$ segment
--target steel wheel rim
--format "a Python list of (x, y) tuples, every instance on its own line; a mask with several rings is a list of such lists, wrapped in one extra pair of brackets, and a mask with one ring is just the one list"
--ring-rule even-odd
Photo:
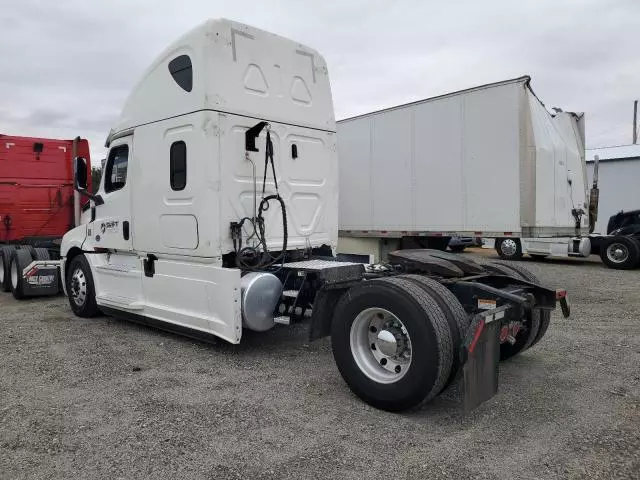
[(353, 321), (350, 332), (350, 344), (352, 355), (359, 369), (370, 379), (378, 383), (387, 384), (395, 383), (404, 377), (410, 369), (412, 358), (412, 348), (409, 334), (405, 326), (397, 316), (385, 309), (376, 307), (366, 309), (359, 313)]
[(18, 285), (18, 273), (17, 264), (16, 262), (12, 262), (10, 267), (11, 271), (11, 283), (13, 288), (16, 289)]
[(608, 246), (606, 251), (607, 257), (612, 263), (620, 264), (626, 262), (629, 257), (629, 250), (624, 244), (616, 242)]
[(4, 282), (5, 278), (4, 279), (5, 271), (4, 256), (0, 255), (0, 284), (1, 286)]
[(501, 245), (501, 249), (503, 253), (507, 256), (513, 256), (516, 254), (517, 250), (517, 243), (512, 239), (506, 239), (502, 241)]
[(71, 279), (71, 283), (70, 294), (74, 302), (78, 307), (82, 307), (86, 301), (87, 295), (87, 290), (86, 277), (83, 271), (79, 268), (73, 272)]

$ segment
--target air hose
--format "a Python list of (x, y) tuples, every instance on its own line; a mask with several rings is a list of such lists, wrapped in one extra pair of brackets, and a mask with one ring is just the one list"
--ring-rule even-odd
[[(269, 131), (267, 128), (265, 151), (265, 160), (262, 190), (262, 198), (258, 210), (257, 217), (253, 218), (245, 217), (238, 223), (232, 225), (232, 235), (236, 257), (236, 266), (241, 269), (246, 270), (258, 271), (267, 269), (278, 263), (283, 261), (286, 254), (288, 235), (286, 208), (285, 203), (279, 193), (273, 156), (273, 145)], [(282, 214), (283, 232), (283, 243), (282, 248), (278, 255), (273, 256), (269, 250), (267, 244), (265, 224), (263, 213), (268, 211), (271, 199), (279, 202)], [(247, 219), (253, 225), (253, 233), (258, 239), (258, 245), (242, 247), (242, 226)], [(267, 172), (270, 163), (276, 192), (277, 193), (265, 196)]]

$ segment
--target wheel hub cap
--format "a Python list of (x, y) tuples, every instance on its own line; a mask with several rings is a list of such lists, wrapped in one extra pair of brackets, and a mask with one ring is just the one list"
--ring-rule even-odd
[(377, 338), (375, 344), (377, 348), (383, 355), (388, 356), (396, 356), (398, 348), (398, 343), (394, 334), (389, 330), (383, 330), (378, 333)]
[(82, 270), (77, 269), (72, 273), (71, 284), (71, 291), (70, 293), (74, 302), (78, 306), (82, 306), (86, 300), (87, 292), (86, 278)]
[(629, 254), (628, 249), (622, 244), (616, 243), (609, 246), (607, 250), (607, 255), (610, 261), (617, 263), (621, 263), (625, 262), (628, 258)]
[(411, 341), (407, 329), (398, 317), (383, 308), (369, 308), (357, 315), (351, 327), (350, 338), (351, 351), (356, 364), (367, 377), (379, 383), (394, 383), (401, 379), (410, 368), (412, 356)]
[(508, 256), (512, 256), (516, 254), (517, 250), (517, 245), (515, 241), (511, 239), (505, 239), (507, 240), (503, 240), (501, 245), (501, 249), (504, 254)]

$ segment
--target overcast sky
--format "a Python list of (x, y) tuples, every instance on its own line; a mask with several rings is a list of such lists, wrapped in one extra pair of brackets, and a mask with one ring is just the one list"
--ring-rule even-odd
[(67, 138), (80, 135), (92, 141), (92, 156), (102, 158), (105, 136), (120, 110), (129, 91), (154, 57), (181, 34), (208, 18), (226, 17), (289, 37), (320, 51), (328, 62), (337, 119), (368, 111), (525, 74), (532, 75), (532, 88), (547, 106), (586, 112), (587, 147), (631, 143), (632, 101), (640, 96), (640, 0), (530, 0), (406, 1), (348, 0), (336, 1), (142, 0), (16, 0), (2, 2), (0, 13), (0, 133)]

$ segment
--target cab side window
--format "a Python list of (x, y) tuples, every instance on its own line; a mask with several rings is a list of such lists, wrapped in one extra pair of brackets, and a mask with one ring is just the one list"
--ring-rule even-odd
[(187, 151), (185, 141), (177, 141), (172, 144), (170, 148), (170, 184), (173, 191), (180, 191), (185, 188), (187, 180)]
[(128, 157), (129, 149), (127, 145), (120, 145), (122, 146), (115, 147), (110, 151), (105, 170), (105, 193), (109, 193), (123, 188), (126, 184), (128, 161)]

